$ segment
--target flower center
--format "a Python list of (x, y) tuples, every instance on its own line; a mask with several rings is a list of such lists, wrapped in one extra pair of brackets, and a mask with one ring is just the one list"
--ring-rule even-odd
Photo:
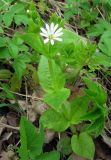
[(54, 34), (50, 34), (49, 37), (50, 41), (52, 39), (54, 39)]

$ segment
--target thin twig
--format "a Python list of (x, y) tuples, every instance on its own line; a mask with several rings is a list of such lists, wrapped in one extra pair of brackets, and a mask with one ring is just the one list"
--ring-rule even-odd
[[(40, 100), (43, 101), (43, 99), (38, 97), (30, 96), (32, 95), (27, 95), (27, 98), (31, 98), (36, 100)], [(11, 91), (9, 91), (9, 92), (19, 96), (26, 97), (26, 95), (19, 93)], [(0, 87), (1, 90), (4, 90), (4, 88)]]
[(98, 7), (96, 7), (96, 8), (100, 14), (103, 19), (105, 20), (105, 17), (104, 16)]
[(1, 122), (0, 123), (0, 127), (5, 127), (10, 129), (19, 130), (19, 127), (16, 127), (5, 124)]

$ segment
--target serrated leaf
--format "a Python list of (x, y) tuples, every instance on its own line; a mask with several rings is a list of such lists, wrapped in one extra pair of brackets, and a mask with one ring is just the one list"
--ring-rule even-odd
[(111, 29), (105, 32), (104, 33), (101, 37), (100, 41), (98, 45), (102, 52), (104, 53), (110, 57), (111, 57), (111, 44), (110, 46), (111, 42)]
[(94, 54), (91, 60), (91, 64), (92, 63), (99, 65), (102, 65), (106, 67), (110, 67), (111, 65), (111, 57), (108, 56), (102, 53), (96, 53), (98, 54)]
[(28, 15), (23, 14), (19, 15), (18, 14), (14, 16), (15, 23), (18, 25), (22, 24), (27, 25), (29, 20), (27, 16)]
[(70, 94), (70, 90), (69, 90), (65, 88), (64, 88), (60, 90), (56, 92), (56, 91), (50, 93), (46, 93), (44, 97), (44, 101), (53, 108), (56, 108), (54, 109), (59, 110), (61, 106), (66, 100), (69, 96)]
[(29, 45), (39, 53), (43, 53), (44, 55), (45, 50), (44, 45), (39, 35), (32, 33), (26, 33), (22, 35), (21, 36), (21, 37), (24, 41), (26, 43)]
[(31, 158), (35, 159), (34, 158), (42, 153), (42, 149), (44, 138), (44, 134), (42, 128), (41, 128), (39, 132), (38, 132), (36, 127), (29, 121), (24, 117), (22, 117), (20, 123), (20, 132), (21, 146), (19, 150), (19, 154), (21, 158), (20, 160), (29, 160), (30, 158), (33, 159)]
[(103, 116), (100, 116), (100, 117), (95, 120), (95, 121), (88, 125), (84, 128), (83, 127), (83, 131), (84, 131), (90, 134), (94, 134), (96, 137), (100, 135), (103, 129), (105, 124), (105, 120)]
[(16, 3), (10, 7), (10, 12), (14, 14), (21, 13), (24, 11), (25, 11), (25, 5), (21, 3), (17, 3), (19, 2)]
[(81, 133), (79, 134), (81, 135), (73, 135), (72, 140), (71, 138), (71, 143), (73, 151), (77, 154), (77, 155), (82, 156), (89, 159), (89, 160), (93, 160), (95, 149), (93, 141), (91, 137), (92, 136), (90, 136), (85, 132)]
[(51, 109), (46, 110), (42, 115), (40, 119), (40, 121), (43, 125), (45, 129), (46, 128), (52, 129), (59, 132), (63, 131), (69, 127), (69, 121), (66, 119), (65, 118), (61, 113), (57, 112), (54, 110), (50, 108)]
[(3, 16), (3, 20), (6, 26), (9, 27), (11, 24), (12, 23), (14, 14), (9, 12), (6, 12)]
[(86, 88), (86, 92), (88, 95), (89, 96), (93, 99), (93, 101), (99, 104), (101, 105), (99, 106), (103, 106), (104, 103), (105, 105), (107, 98), (107, 94), (105, 90), (98, 82), (94, 82), (94, 81), (88, 78), (86, 78), (84, 77), (83, 79), (88, 88), (87, 90)]
[(42, 87), (46, 92), (50, 92), (59, 90), (64, 87), (65, 81), (64, 75), (63, 74), (61, 70), (58, 65), (53, 61), (55, 60), (51, 60), (51, 64), (53, 69), (53, 72), (50, 71), (50, 65), (47, 58), (45, 56), (41, 56), (40, 62), (39, 63), (38, 74), (40, 82), (40, 83)]
[(20, 55), (14, 59), (13, 67), (15, 70), (15, 72), (19, 80), (20, 80), (26, 68), (26, 63), (29, 62), (30, 62), (30, 58), (29, 55), (23, 54), (25, 55)]
[(70, 113), (71, 111), (70, 116), (71, 114), (70, 118), (71, 124), (77, 124), (82, 121), (81, 119), (87, 112), (88, 111), (89, 99), (87, 96), (79, 97), (80, 96), (76, 97), (75, 97), (73, 101), (72, 100), (71, 104), (70, 108), (71, 106), (71, 110)]
[(2, 98), (6, 98), (6, 97), (10, 99), (15, 99), (15, 95), (14, 97), (13, 93), (9, 92), (12, 90), (10, 90), (10, 86), (8, 84), (4, 84), (0, 82), (1, 87), (2, 85), (3, 90), (0, 94), (1, 99)]
[(110, 29), (111, 28), (111, 24), (106, 21), (106, 20), (101, 19), (92, 27), (91, 27), (88, 33), (89, 36), (98, 36), (104, 34), (104, 32)]

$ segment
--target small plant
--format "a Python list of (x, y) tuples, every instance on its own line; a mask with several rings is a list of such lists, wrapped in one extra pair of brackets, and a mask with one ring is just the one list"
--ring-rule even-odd
[[(64, 20), (55, 14), (50, 15), (46, 20), (42, 19), (44, 13), (50, 11), (45, 1), (41, 1), (37, 4), (32, 1), (27, 2), (23, 1), (8, 0), (4, 5), (4, 0), (0, 4), (4, 8), (0, 8), (1, 13), (0, 18), (0, 67), (1, 65), (0, 74), (0, 99), (2, 99), (3, 104), (0, 104), (0, 108), (12, 106), (8, 103), (13, 99), (16, 104), (18, 101), (17, 96), (21, 95), (25, 97), (24, 94), (19, 94), (18, 92), (23, 89), (24, 90), (27, 79), (30, 79), (35, 88), (29, 87), (31, 91), (38, 87), (42, 90), (42, 96), (39, 100), (43, 101), (47, 105), (47, 109), (40, 115), (39, 122), (39, 128), (37, 129), (25, 116), (25, 111), (19, 111), (20, 114), (24, 114), (24, 116), (21, 115), (20, 126), (20, 146), (18, 150), (20, 160), (59, 160), (64, 155), (70, 156), (73, 152), (78, 155), (86, 158), (90, 160), (93, 160), (95, 152), (95, 146), (93, 140), (101, 134), (105, 124), (108, 114), (107, 92), (101, 81), (98, 77), (97, 73), (103, 69), (108, 70), (108, 67), (111, 67), (111, 46), (110, 44), (111, 26), (110, 22), (111, 18), (111, 10), (108, 9), (105, 13), (100, 11), (105, 10), (111, 5), (109, 1), (100, 1), (96, 0), (92, 1), (84, 1), (66, 0), (66, 3), (59, 3), (63, 5), (64, 16)], [(60, 138), (57, 143), (57, 150), (56, 148), (50, 152), (44, 152), (44, 135), (47, 128), (52, 130), (60, 135), (65, 132), (65, 136)], [(71, 29), (65, 26), (65, 22), (70, 22), (72, 19), (72, 24), (77, 30), (77, 25), (79, 26), (78, 33), (80, 29), (80, 35)], [(84, 31), (87, 38), (81, 36)], [(70, 133), (69, 137), (66, 133), (67, 129)], [(26, 95), (26, 102), (31, 102), (27, 100), (28, 95)], [(37, 13), (37, 7), (41, 9)], [(96, 36), (97, 41), (93, 42)], [(76, 93), (75, 89), (78, 89)], [(43, 6), (43, 11), (41, 10)]]

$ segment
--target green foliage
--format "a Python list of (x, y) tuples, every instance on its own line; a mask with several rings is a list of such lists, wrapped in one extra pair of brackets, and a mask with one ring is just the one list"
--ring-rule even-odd
[[(76, 154), (92, 160), (94, 156), (94, 144), (92, 138), (100, 135), (104, 127), (108, 112), (106, 104), (107, 100), (107, 93), (102, 78), (100, 76), (98, 82), (93, 80), (98, 79), (97, 73), (103, 69), (105, 72), (104, 79), (110, 74), (109, 67), (111, 67), (111, 49), (110, 45), (111, 41), (111, 23), (110, 25), (111, 17), (111, 2), (107, 0), (95, 0), (91, 1), (83, 0), (67, 0), (63, 3), (57, 3), (57, 11), (62, 11), (59, 16), (55, 12), (51, 16), (47, 13), (51, 13), (50, 6), (48, 1), (41, 0), (38, 2), (33, 2), (32, 0), (26, 1), (4, 0), (0, 2), (0, 84), (0, 99), (1, 101), (0, 108), (7, 107), (11, 107), (14, 105), (8, 104), (10, 100), (14, 100), (18, 103), (19, 99), (13, 94), (18, 94), (19, 91), (24, 92), (24, 88), (27, 87), (32, 92), (40, 88), (43, 92), (41, 99), (48, 107), (42, 114), (40, 117), (40, 125), (39, 130), (28, 120), (24, 117), (21, 118), (20, 125), (20, 137), (21, 145), (19, 151), (20, 159), (23, 160), (60, 160), (60, 151), (63, 157), (72, 153), (72, 151)], [(66, 136), (60, 137), (57, 147), (57, 151), (53, 151), (44, 153), (44, 129), (48, 129), (47, 128), (57, 132), (63, 132), (70, 131), (71, 136)], [(41, 36), (41, 27), (44, 28), (46, 24), (54, 23), (54, 25), (58, 24), (58, 28), (61, 27), (63, 28), (60, 42), (56, 39), (54, 45), (51, 45), (51, 39), (55, 38), (52, 34), (47, 44), (44, 43), (44, 39), (48, 37)], [(24, 81), (28, 85), (24, 86)], [(77, 87), (79, 91), (75, 91)]]
[(72, 140), (71, 138), (71, 143), (73, 151), (78, 155), (82, 156), (89, 159), (89, 160), (93, 160), (94, 156), (95, 149), (94, 148), (94, 143), (91, 137), (92, 136), (89, 136), (86, 132), (82, 132), (84, 133), (80, 133), (79, 135), (73, 135)]
[(62, 104), (68, 97), (70, 93), (70, 91), (68, 89), (64, 88), (65, 83), (65, 79), (64, 75), (61, 70), (59, 66), (53, 61), (55, 60), (48, 60), (45, 56), (41, 56), (41, 59), (40, 60), (38, 72), (40, 83), (42, 87), (46, 92), (45, 96), (44, 97), (44, 101), (50, 105), (50, 106), (56, 108), (54, 109), (58, 109)]
[(68, 155), (72, 152), (71, 143), (71, 139), (67, 136), (63, 136), (65, 137), (62, 137), (59, 141), (57, 145), (57, 149), (64, 155)]
[(42, 149), (44, 140), (44, 132), (42, 127), (42, 125), (38, 131), (37, 128), (28, 120), (24, 117), (22, 117), (20, 123), (20, 135), (21, 145), (19, 149), (19, 154), (21, 158), (21, 160), (29, 160), (31, 158), (33, 160), (39, 159), (40, 160), (48, 159), (49, 160), (53, 159), (55, 160), (59, 160), (60, 157), (59, 152), (55, 151), (47, 153), (43, 153)]
[(49, 109), (43, 113), (43, 115), (41, 117), (40, 122), (43, 124), (44, 128), (48, 127), (49, 128), (59, 132), (63, 131), (69, 127), (69, 121), (65, 118), (63, 114), (58, 112), (53, 109), (49, 108), (51, 109)]
[(87, 78), (83, 78), (84, 81), (88, 88), (87, 90), (86, 88), (86, 94), (87, 92), (88, 96), (92, 97), (90, 98), (94, 100), (92, 101), (95, 102), (99, 104), (100, 105), (102, 105), (106, 103), (107, 97), (107, 93), (106, 92), (100, 84), (96, 82), (93, 82), (91, 79)]
[(42, 153), (42, 148), (44, 140), (44, 135), (43, 130), (41, 127), (40, 131), (36, 131), (38, 130), (33, 126), (31, 122), (29, 121), (24, 117), (21, 118), (20, 127), (20, 132), (21, 146), (19, 150), (19, 155), (20, 153), (21, 160), (28, 160), (29, 158), (33, 158), (34, 160), (34, 158)]
[(16, 2), (18, 3), (14, 3), (14, 5), (9, 5), (7, 10), (9, 11), (7, 11), (2, 15), (2, 19), (5, 25), (8, 27), (12, 24), (13, 20), (14, 18), (14, 20), (17, 25), (24, 24), (24, 25), (28, 24), (28, 17), (25, 10), (26, 5), (25, 7), (24, 3)]

